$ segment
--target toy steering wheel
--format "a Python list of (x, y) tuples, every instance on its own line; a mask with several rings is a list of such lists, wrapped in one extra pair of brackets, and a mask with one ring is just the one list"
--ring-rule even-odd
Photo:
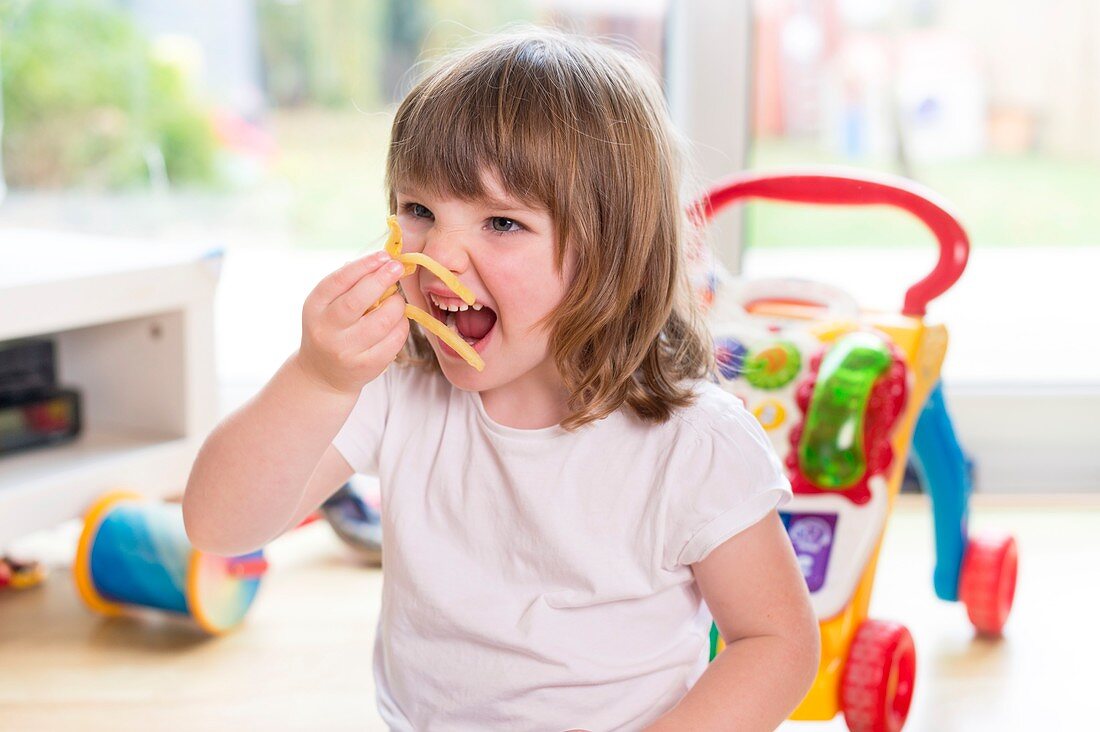
[(963, 228), (934, 193), (920, 185), (899, 177), (883, 175), (871, 176), (864, 172), (841, 168), (822, 168), (815, 170), (791, 171), (780, 173), (751, 173), (732, 176), (720, 182), (705, 194), (692, 209), (694, 215), (703, 222), (707, 221), (723, 208), (741, 199), (752, 198), (831, 205), (890, 205), (904, 210), (915, 216), (931, 230), (938, 240), (940, 255), (934, 270), (906, 291), (902, 311), (904, 315), (919, 317), (925, 315), (927, 303), (945, 292), (958, 280), (965, 268), (969, 253), (969, 241)]

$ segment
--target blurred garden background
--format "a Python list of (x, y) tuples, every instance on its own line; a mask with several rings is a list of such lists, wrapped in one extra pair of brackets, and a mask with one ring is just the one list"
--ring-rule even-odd
[[(660, 72), (667, 1), (488, 0), (476, 3), (457, 0), (0, 0), (0, 70), (3, 80), (3, 178), (8, 191), (0, 210), (0, 225), (57, 225), (96, 232), (187, 237), (195, 233), (307, 249), (360, 249), (382, 228), (381, 173), (393, 105), (416, 77), (415, 64), (509, 23), (542, 22), (611, 37), (639, 49)], [(1100, 72), (1100, 8), (1092, 0), (1017, 1), (1009, 14), (992, 0), (759, 0), (755, 4), (750, 166), (850, 164), (907, 175), (932, 187), (957, 208), (977, 247), (1095, 245), (1100, 237), (1100, 142), (1095, 134), (1100, 116), (1092, 89)], [(747, 218), (749, 246), (920, 245), (928, 240), (916, 224), (885, 212), (794, 210), (758, 205)]]
[(385, 215), (380, 176), (392, 107), (410, 68), (425, 48), (442, 47), (470, 30), (533, 17), (525, 2), (468, 3), (359, 0), (185, 2), (82, 0), (1, 1), (0, 6), (0, 62), (3, 75), (3, 171), (9, 194), (0, 209), (0, 223), (63, 226), (101, 233), (188, 236), (199, 232), (232, 241), (244, 239), (305, 248), (361, 247), (370, 221), (379, 224)]
[[(704, 17), (720, 10), (714, 0), (0, 0), (1, 119), (0, 250), (18, 267), (20, 228), (65, 230), (226, 251), (217, 314), (219, 379), (229, 406), (252, 393), (297, 345), (301, 303), (314, 284), (345, 261), (380, 245), (385, 232), (384, 160), (394, 105), (417, 79), (419, 68), (444, 53), (514, 24), (536, 23), (593, 35), (634, 50), (671, 86), (675, 77), (669, 50), (678, 12), (689, 6)], [(749, 27), (718, 47), (685, 37), (677, 47), (701, 64), (731, 71), (697, 93), (738, 100), (732, 140), (747, 140), (743, 154), (731, 157), (701, 145), (691, 153), (724, 173), (748, 167), (840, 165), (904, 175), (928, 186), (955, 211), (972, 237), (972, 261), (960, 284), (933, 304), (932, 316), (950, 324), (954, 338), (943, 373), (954, 386), (1100, 389), (1095, 341), (1076, 336), (1100, 307), (1089, 273), (1100, 263), (1100, 0), (1014, 0), (1011, 13), (990, 0), (737, 0), (734, 16)], [(931, 268), (936, 253), (929, 234), (906, 215), (878, 208), (826, 209), (769, 204), (750, 206), (743, 225), (744, 258), (724, 257), (751, 275), (808, 276), (842, 286), (869, 307), (897, 309), (905, 287)]]

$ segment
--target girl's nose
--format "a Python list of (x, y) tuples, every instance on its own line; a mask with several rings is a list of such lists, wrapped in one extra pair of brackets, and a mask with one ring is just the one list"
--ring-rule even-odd
[(433, 228), (426, 237), (423, 253), (430, 257), (449, 270), (459, 274), (465, 271), (469, 263), (469, 258), (466, 249), (466, 243), (470, 237), (469, 233), (462, 229), (456, 228), (448, 230)]

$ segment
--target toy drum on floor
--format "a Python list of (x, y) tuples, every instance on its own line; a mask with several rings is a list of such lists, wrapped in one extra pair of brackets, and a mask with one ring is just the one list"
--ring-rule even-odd
[(135, 494), (114, 492), (100, 497), (87, 512), (74, 566), (74, 576), (80, 597), (92, 610), (109, 615), (124, 614), (128, 608), (151, 608), (188, 617), (207, 633), (221, 634), (241, 622), (252, 602), (267, 566), (262, 550), (238, 557), (220, 557), (195, 550), (187, 540), (180, 505), (149, 500)]

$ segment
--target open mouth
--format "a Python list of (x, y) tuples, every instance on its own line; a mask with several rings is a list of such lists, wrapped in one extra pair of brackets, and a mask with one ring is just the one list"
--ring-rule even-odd
[[(481, 303), (470, 306), (455, 298), (445, 298), (429, 293), (427, 298), (431, 315), (444, 324), (477, 351), (486, 341), (487, 337), (494, 328), (498, 319), (496, 311)], [(454, 351), (446, 343), (441, 340), (443, 347), (449, 351)]]

